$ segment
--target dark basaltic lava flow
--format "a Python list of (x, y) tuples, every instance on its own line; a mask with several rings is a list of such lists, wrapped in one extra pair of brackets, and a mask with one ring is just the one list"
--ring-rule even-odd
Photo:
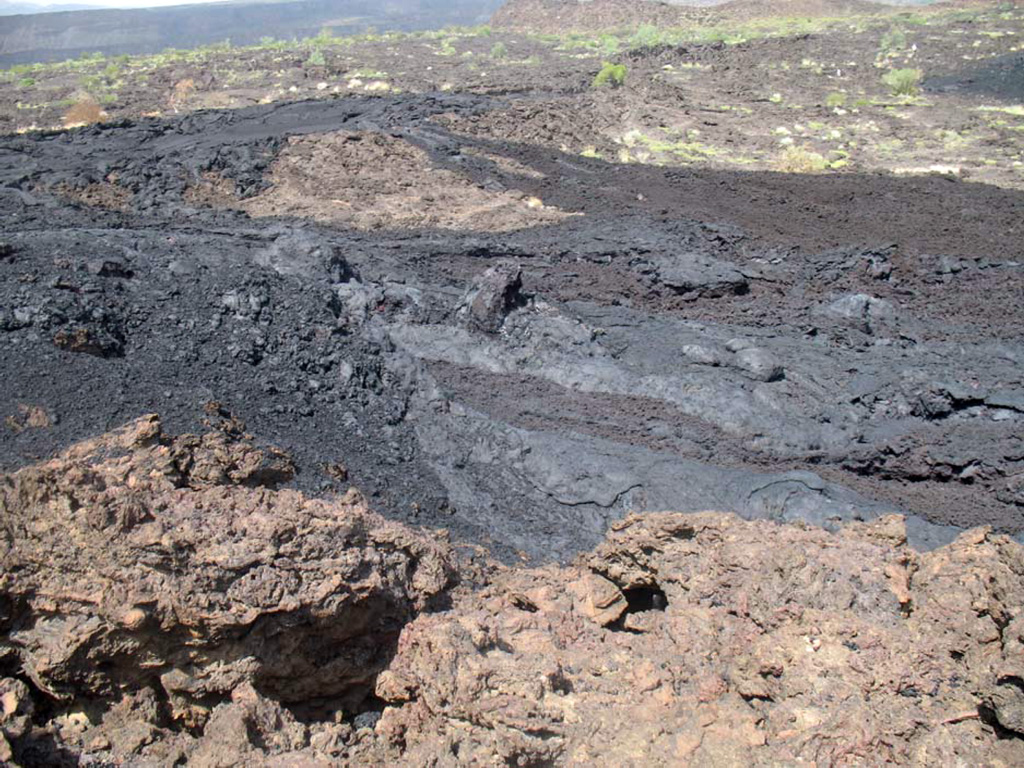
[[(291, 453), (298, 467), (296, 487), (319, 494), (359, 486), (375, 510), (397, 520), (450, 529), (458, 541), (485, 544), (501, 555), (563, 560), (601, 540), (608, 524), (630, 511), (726, 509), (744, 516), (824, 525), (904, 510), (912, 543), (925, 548), (951, 539), (958, 527), (984, 523), (1017, 535), (1024, 503), (1024, 389), (1021, 385), (1022, 242), (1019, 232), (1024, 196), (1017, 192), (932, 178), (901, 179), (851, 174), (823, 177), (619, 166), (532, 146), (468, 138), (444, 127), (508, 105), (482, 96), (407, 96), (275, 105), (0, 140), (2, 238), (0, 324), (3, 469), (11, 470), (152, 411), (174, 432), (193, 429), (210, 401), (243, 420), (252, 434)], [(380, 186), (356, 187), (338, 170), (349, 162), (373, 170)], [(322, 189), (314, 211), (300, 197)]]

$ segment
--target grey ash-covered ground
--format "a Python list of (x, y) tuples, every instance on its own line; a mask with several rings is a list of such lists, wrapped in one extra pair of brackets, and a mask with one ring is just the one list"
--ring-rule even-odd
[[(599, 541), (609, 523), (630, 511), (727, 509), (748, 517), (830, 524), (898, 510), (910, 513), (911, 542), (924, 548), (950, 539), (956, 528), (986, 523), (1014, 535), (1024, 530), (1024, 395), (1020, 319), (1024, 304), (1023, 194), (935, 177), (812, 176), (611, 164), (528, 144), (469, 138), (444, 126), (529, 106), (531, 102), (469, 95), (409, 95), (288, 103), (0, 139), (0, 327), (1, 467), (9, 471), (147, 413), (158, 413), (171, 433), (194, 429), (211, 401), (243, 421), (254, 436), (293, 455), (302, 490), (331, 495), (354, 484), (387, 517), (450, 530), (458, 542), (484, 544), (504, 557), (567, 558)], [(381, 189), (345, 182), (347, 162), (374, 170)], [(409, 195), (432, 215), (410, 219)], [(322, 190), (316, 210), (303, 207), (310, 190)]]

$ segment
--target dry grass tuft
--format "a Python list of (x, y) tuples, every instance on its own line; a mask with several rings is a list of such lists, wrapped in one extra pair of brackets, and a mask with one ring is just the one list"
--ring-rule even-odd
[(195, 82), (192, 78), (186, 78), (177, 82), (174, 86), (168, 101), (170, 107), (176, 110), (185, 104), (192, 95), (196, 93), (197, 89)]
[(100, 122), (108, 116), (107, 114), (98, 103), (91, 99), (83, 99), (70, 107), (64, 114), (63, 119), (64, 125), (68, 128), (92, 124)]
[(777, 160), (775, 165), (776, 170), (787, 173), (813, 173), (825, 171), (828, 167), (828, 163), (823, 155), (803, 148), (790, 146), (786, 149)]

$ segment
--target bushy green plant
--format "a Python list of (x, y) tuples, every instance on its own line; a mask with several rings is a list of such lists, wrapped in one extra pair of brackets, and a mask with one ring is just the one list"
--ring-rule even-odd
[(897, 27), (892, 27), (881, 37), (880, 46), (882, 52), (886, 53), (905, 49), (907, 45), (907, 40), (906, 35), (902, 30)]
[(316, 47), (311, 53), (305, 63), (305, 66), (314, 67), (321, 67), (326, 66), (326, 60), (323, 51)]
[(649, 24), (643, 24), (638, 28), (629, 41), (630, 48), (646, 48), (658, 45), (662, 42), (662, 36), (659, 30), (656, 26)]
[(624, 84), (627, 74), (627, 69), (625, 65), (608, 62), (604, 62), (602, 68), (595, 77), (593, 83), (593, 87), (599, 87), (610, 86), (615, 88), (620, 87)]
[(620, 87), (626, 83), (626, 65), (617, 65), (608, 61), (604, 61), (600, 71), (594, 79), (594, 88), (601, 88), (605, 86), (610, 86), (614, 88)]
[(888, 72), (882, 77), (882, 81), (889, 89), (893, 96), (914, 96), (918, 94), (919, 90), (919, 85), (923, 75), (921, 69), (908, 68), (903, 69), (895, 69)]
[(601, 35), (598, 41), (598, 47), (601, 52), (610, 56), (618, 53), (621, 45), (619, 38), (615, 34), (606, 33)]
[(499, 59), (505, 59), (508, 55), (508, 51), (506, 45), (501, 42), (497, 42), (491, 49), (490, 54), (492, 58)]
[(98, 74), (79, 77), (79, 84), (84, 90), (90, 93), (97, 93), (101, 91), (106, 87), (102, 79)]
[(32, 78), (27, 77), (19, 80), (18, 83), (19, 87), (24, 88), (28, 88), (33, 86), (37, 82)]
[(839, 92), (832, 92), (827, 95), (825, 103), (828, 108), (836, 108), (843, 107), (846, 103), (846, 94)]

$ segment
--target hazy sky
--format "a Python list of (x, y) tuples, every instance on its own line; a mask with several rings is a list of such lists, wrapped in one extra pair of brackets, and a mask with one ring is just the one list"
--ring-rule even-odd
[(42, 6), (53, 5), (78, 4), (120, 8), (134, 8), (164, 6), (211, 2), (215, 2), (218, 0), (18, 0), (23, 3)]

